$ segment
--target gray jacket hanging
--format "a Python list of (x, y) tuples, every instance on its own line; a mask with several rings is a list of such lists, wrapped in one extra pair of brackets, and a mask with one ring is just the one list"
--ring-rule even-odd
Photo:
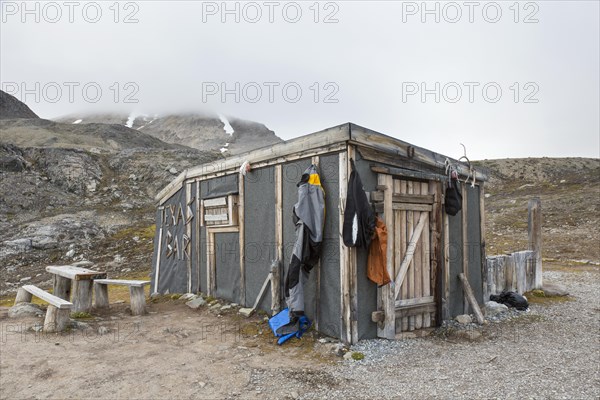
[(304, 311), (304, 299), (303, 286), (311, 269), (316, 265), (320, 256), (325, 214), (324, 192), (320, 183), (320, 178), (315, 165), (311, 165), (304, 172), (298, 185), (298, 202), (294, 205), (293, 214), (296, 226), (296, 239), (289, 267), (286, 275), (284, 288), (287, 305), (291, 314), (301, 315)]

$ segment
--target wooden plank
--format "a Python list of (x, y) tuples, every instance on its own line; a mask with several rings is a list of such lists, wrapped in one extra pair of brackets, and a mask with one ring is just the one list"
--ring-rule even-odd
[(248, 161), (255, 168), (276, 164), (285, 160), (289, 161), (340, 150), (346, 148), (346, 143), (350, 136), (348, 123), (325, 130), (254, 150), (221, 160), (203, 164), (184, 171), (177, 178), (158, 193), (154, 199), (161, 205), (178, 191), (181, 184), (186, 178), (202, 177), (206, 179), (231, 173), (236, 173), (244, 161)]
[(97, 279), (93, 282), (97, 284), (108, 285), (120, 285), (125, 286), (142, 287), (150, 284), (150, 281), (144, 280), (132, 280), (110, 279)]
[[(428, 297), (431, 293), (431, 282), (430, 245), (430, 234), (429, 213), (425, 213), (426, 217), (425, 227), (422, 234), (421, 247), (422, 278), (421, 282), (422, 292), (421, 290), (422, 295)], [(422, 327), (427, 328), (431, 326), (431, 318), (429, 313), (424, 313), (423, 318)], [(429, 183), (421, 183), (421, 196), (429, 192)], [(432, 199), (433, 201), (433, 195), (431, 195)]]
[(442, 320), (441, 298), (443, 297), (442, 292), (442, 276), (443, 272), (442, 267), (443, 264), (441, 255), (442, 243), (442, 237), (441, 233), (442, 229), (442, 188), (439, 182), (429, 181), (429, 193), (434, 193), (434, 203), (430, 221), (430, 233), (431, 239), (430, 252), (431, 274), (431, 292), (435, 297), (437, 306), (435, 313), (431, 315), (432, 324), (434, 323), (439, 325)]
[[(399, 271), (395, 279), (395, 298), (397, 298), (400, 291), (400, 287), (402, 284), (416, 253), (416, 247), (421, 235), (427, 220), (427, 213), (421, 213), (417, 222), (417, 226), (412, 233), (404, 258), (399, 268)], [(408, 222), (409, 227), (408, 228), (410, 232), (412, 223), (410, 219)], [(413, 277), (413, 284), (414, 286), (414, 275)], [(409, 282), (409, 289), (411, 285)], [(409, 297), (412, 297), (409, 293)]]
[(435, 312), (436, 308), (436, 304), (434, 302), (427, 304), (422, 304), (405, 308), (400, 308), (395, 310), (396, 318), (405, 318), (418, 315), (429, 314)]
[(158, 284), (159, 280), (160, 272), (162, 245), (162, 237), (163, 229), (161, 225), (158, 234), (157, 256), (156, 261), (155, 267), (154, 286), (154, 293), (158, 293)]
[[(416, 240), (420, 235), (415, 237), (414, 214), (412, 210), (407, 210), (407, 234), (410, 233), (411, 239), (407, 247), (407, 256), (411, 258), (408, 262), (402, 262), (400, 269), (400, 273), (404, 273), (407, 274), (408, 286), (408, 298), (415, 298), (415, 292), (414, 288), (415, 282), (414, 278), (415, 272), (414, 262), (412, 259), (414, 257), (416, 241), (412, 241), (414, 236)], [(412, 332), (415, 328), (415, 316), (408, 317), (408, 330)], [(414, 194), (414, 182), (408, 180), (407, 185), (407, 194)], [(397, 296), (393, 298), (396, 300)]]
[[(415, 243), (413, 259), (414, 279), (415, 284), (414, 291), (414, 297), (418, 298), (422, 297), (422, 270), (424, 267), (422, 260), (422, 246), (425, 239), (424, 233), (428, 224), (427, 217), (428, 212), (423, 212), (419, 213), (415, 212), (413, 215), (415, 226), (418, 228), (423, 218), (421, 233)], [(423, 320), (422, 315), (417, 315), (414, 317), (415, 321), (415, 329), (421, 329), (423, 326)], [(417, 182), (413, 182), (413, 190), (414, 194), (419, 195), (421, 194), (421, 183)]]
[(400, 203), (393, 203), (393, 210), (404, 210), (408, 211), (427, 212), (431, 212), (432, 210), (432, 205), (422, 204)]
[(226, 214), (215, 214), (213, 215), (209, 214), (205, 214), (204, 218), (206, 222), (210, 222), (217, 221), (221, 222), (230, 220), (228, 214), (224, 213)]
[[(340, 280), (341, 332), (341, 340), (347, 344), (351, 343), (351, 326), (350, 305), (349, 252), (348, 247), (346, 247), (340, 237), (339, 243), (340, 249)], [(347, 152), (343, 152), (339, 154), (339, 200), (338, 204), (339, 220), (339, 233), (343, 232), (344, 208), (346, 203), (347, 195), (348, 169), (348, 161)]]
[(70, 302), (53, 295), (33, 285), (25, 285), (21, 288), (36, 297), (50, 304), (59, 309), (70, 309), (74, 304)]
[[(245, 264), (245, 234), (244, 211), (244, 201), (245, 181), (245, 177), (240, 174), (238, 181), (238, 196), (237, 213), (239, 229), (239, 233), (238, 237), (239, 241), (240, 285), (240, 303), (246, 305), (246, 287)], [(236, 221), (233, 218), (233, 209), (232, 212), (232, 221)], [(233, 202), (233, 197), (230, 197), (232, 204)]]
[[(468, 237), (468, 211), (467, 202), (468, 204), (467, 188), (466, 184), (462, 181), (461, 187), (461, 191), (463, 195), (462, 209), (461, 211), (462, 221), (461, 225), (462, 239), (463, 246), (462, 247), (462, 269), (465, 276), (469, 276), (469, 260)], [(469, 303), (465, 292), (463, 302), (463, 313), (468, 315), (469, 311)]]
[(281, 295), (280, 297), (281, 289), (280, 287), (281, 283), (281, 263), (279, 260), (275, 260), (271, 266), (271, 309), (272, 315), (277, 314), (281, 309)]
[(282, 165), (279, 164), (274, 167), (275, 191), (275, 231), (276, 253), (279, 269), (279, 273), (274, 275), (274, 280), (277, 280), (276, 286), (277, 294), (273, 292), (274, 297), (276, 294), (277, 303), (272, 303), (272, 309), (274, 313), (281, 311), (281, 272), (284, 261), (283, 258), (283, 211), (282, 188)]
[(209, 296), (213, 296), (216, 291), (216, 261), (214, 245), (215, 241), (214, 234), (207, 226), (206, 233), (207, 231), (207, 291)]
[(443, 276), (444, 274), (443, 283), (443, 296), (442, 319), (446, 320), (451, 318), (449, 305), (450, 299), (450, 287), (449, 283), (450, 275), (450, 249), (449, 226), (449, 219), (448, 215), (444, 211), (443, 215), (443, 225), (444, 249)]
[[(350, 129), (351, 141), (359, 144), (363, 147), (371, 148), (380, 152), (396, 155), (396, 159), (407, 158), (414, 163), (416, 162), (439, 169), (444, 168), (444, 162), (447, 156), (428, 150), (366, 128), (354, 124), (350, 124)], [(458, 164), (458, 172), (465, 177), (468, 175), (468, 169), (465, 163), (460, 163), (456, 160), (450, 160)], [(477, 180), (485, 180), (486, 177), (483, 170), (477, 170)]]
[(538, 289), (542, 288), (543, 283), (542, 274), (542, 227), (541, 204), (540, 198), (532, 198), (528, 203), (528, 232), (529, 250), (536, 252), (535, 257), (535, 267), (534, 288)]
[(222, 207), (227, 206), (227, 197), (225, 196), (223, 197), (214, 198), (210, 199), (206, 199), (202, 200), (205, 208), (216, 207)]
[(201, 204), (202, 202), (200, 196), (201, 195), (200, 191), (201, 181), (196, 179), (196, 210), (195, 233), (195, 252), (194, 252), (196, 264), (196, 282), (197, 292), (201, 292), (201, 279), (200, 275), (201, 267), (201, 244), (202, 238), (201, 227), (203, 223), (202, 221)]
[(486, 228), (485, 205), (485, 195), (484, 184), (480, 182), (479, 187), (479, 203), (480, 225), (480, 250), (482, 278), (482, 283), (484, 294), (484, 299), (486, 302), (489, 297), (485, 297), (485, 293), (487, 286), (487, 274), (486, 269), (487, 265), (486, 258)]
[[(186, 207), (185, 224), (186, 234), (190, 241), (191, 240), (192, 234), (192, 226), (190, 222), (189, 215), (186, 214), (190, 211), (189, 205), (192, 199), (192, 182), (186, 184)], [(185, 245), (182, 244), (183, 248), (183, 256), (186, 260), (187, 276), (187, 293), (191, 293), (192, 289), (192, 260), (191, 255), (186, 250)]]
[(467, 298), (479, 324), (484, 324), (484, 319), (471, 287), (464, 273), (460, 273), (459, 278), (462, 283), (464, 292), (466, 293)]
[[(371, 165), (371, 170), (376, 173), (389, 174), (395, 177), (413, 180), (425, 180), (444, 181), (448, 179), (445, 175), (432, 172), (405, 168), (383, 167), (379, 165)], [(380, 158), (376, 160), (370, 160), (373, 161), (382, 162), (382, 157), (378, 157)], [(360, 153), (363, 154), (365, 153), (361, 148)]]
[[(393, 247), (395, 232), (394, 225), (394, 219), (392, 206), (393, 186), (393, 179), (391, 175), (380, 175), (378, 177), (378, 184), (385, 185), (384, 213), (385, 223), (388, 228), (387, 264), (386, 267), (389, 275), (393, 277), (394, 263), (394, 251)], [(389, 284), (381, 287), (381, 300), (382, 304), (380, 306), (385, 315), (383, 324), (378, 324), (378, 336), (392, 340), (395, 338), (395, 330), (394, 293), (395, 293), (393, 285)]]
[[(357, 344), (359, 335), (358, 332), (358, 284), (357, 261), (357, 249), (353, 247), (348, 249), (348, 255), (350, 286), (350, 312), (351, 334), (351, 344)], [(351, 171), (350, 160), (356, 158), (354, 146), (347, 146), (347, 171)]]
[(266, 291), (266, 288), (271, 281), (273, 276), (271, 272), (270, 271), (266, 278), (255, 301), (253, 305), (252, 310), (256, 310)]
[[(406, 255), (409, 238), (407, 232), (407, 211), (397, 211), (401, 214), (400, 234), (401, 240), (400, 238), (402, 252), (401, 257), (397, 260), (402, 260)], [(401, 299), (408, 299), (408, 282), (405, 280), (401, 285)], [(401, 331), (408, 331), (408, 316), (403, 316), (400, 321)], [(407, 191), (407, 181), (401, 179), (400, 184), (400, 194), (406, 195)], [(398, 265), (397, 269), (399, 273), (400, 267), (396, 262), (395, 264)]]
[(397, 308), (401, 307), (417, 305), (429, 303), (433, 303), (434, 301), (434, 296), (425, 296), (421, 297), (417, 297), (409, 299), (401, 300), (397, 300), (395, 303), (395, 307)]
[[(426, 204), (434, 204), (434, 195), (422, 194), (418, 195), (414, 194), (412, 195), (402, 194), (401, 195), (399, 191), (393, 195), (393, 202), (396, 203)], [(371, 201), (378, 202), (382, 202), (384, 194), (380, 191), (374, 191), (370, 193)], [(400, 186), (400, 180), (394, 178), (395, 192), (396, 190), (396, 183), (398, 183), (398, 191)]]
[(106, 272), (101, 271), (97, 271), (79, 267), (68, 265), (64, 266), (47, 266), (46, 271), (69, 279), (76, 280), (84, 280), (106, 278)]
[[(320, 309), (320, 301), (321, 281), (320, 277), (321, 273), (321, 259), (319, 259), (314, 267), (314, 273), (316, 281), (316, 292), (314, 298), (313, 297), (315, 313), (313, 322), (315, 326), (315, 330), (319, 331)], [(311, 158), (311, 163), (316, 166), (319, 173), (321, 172), (318, 168), (320, 160), (318, 155)]]

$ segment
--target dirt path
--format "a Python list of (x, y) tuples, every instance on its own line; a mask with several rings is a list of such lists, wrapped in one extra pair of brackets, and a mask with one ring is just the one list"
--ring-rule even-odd
[[(413, 398), (598, 398), (600, 394), (600, 306), (597, 294), (600, 274), (597, 267), (576, 272), (546, 271), (544, 279), (566, 283), (575, 300), (533, 306), (530, 314), (518, 321), (491, 326), (485, 329), (483, 337), (476, 341), (450, 341), (433, 337), (393, 342), (385, 341), (363, 341), (355, 348), (367, 355), (363, 361), (347, 361), (324, 354), (327, 346), (308, 338), (279, 347), (273, 344), (265, 323), (257, 317), (249, 322), (232, 315), (219, 317), (205, 310), (195, 311), (179, 303), (150, 304), (150, 315), (132, 318), (125, 313), (125, 305), (116, 305), (86, 330), (78, 330), (59, 336), (31, 332), (9, 333), (18, 326), (32, 326), (36, 319), (7, 319), (5, 309), (0, 316), (2, 338), (0, 346), (0, 397), (14, 399), (33, 399), (96, 398), (100, 399), (217, 398), (385, 398), (409, 396)], [(112, 329), (102, 337), (96, 334), (99, 325)]]

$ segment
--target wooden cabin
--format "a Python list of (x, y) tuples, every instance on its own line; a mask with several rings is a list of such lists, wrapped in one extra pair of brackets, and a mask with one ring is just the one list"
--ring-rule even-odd
[[(305, 312), (320, 332), (351, 344), (363, 339), (380, 337), (392, 339), (403, 333), (438, 326), (442, 321), (467, 312), (469, 308), (458, 274), (465, 273), (477, 301), (482, 304), (485, 273), (484, 191), (485, 173), (473, 169), (467, 164), (351, 123), (347, 123), (284, 142), (188, 169), (183, 172), (157, 195), (156, 227), (151, 291), (159, 293), (201, 292), (251, 308), (267, 282), (274, 259), (281, 270), (274, 274), (272, 292), (259, 298), (258, 307), (270, 314), (284, 307), (282, 285), (295, 241), (295, 227), (291, 211), (297, 199), (297, 185), (304, 170), (313, 163), (317, 165), (325, 194), (326, 212), (323, 245), (319, 265), (312, 270), (305, 291)], [(387, 268), (396, 283), (379, 287), (367, 278), (367, 250), (345, 247), (341, 235), (351, 158), (354, 162), (369, 200), (388, 228)], [(448, 179), (445, 168), (447, 163), (454, 165), (460, 176), (463, 201), (461, 211), (453, 217), (444, 212), (444, 192)], [(247, 161), (251, 169), (244, 175), (240, 173), (240, 168)], [(469, 183), (463, 183), (471, 175)]]

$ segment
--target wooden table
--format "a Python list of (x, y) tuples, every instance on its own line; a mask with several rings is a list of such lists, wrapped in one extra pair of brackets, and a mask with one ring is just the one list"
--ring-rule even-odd
[(58, 297), (68, 301), (72, 292), (73, 293), (72, 300), (73, 305), (72, 312), (89, 312), (92, 308), (92, 290), (93, 280), (106, 278), (106, 272), (97, 271), (84, 268), (67, 265), (65, 266), (50, 266), (46, 267), (46, 271), (52, 273), (54, 277), (54, 289), (53, 294)]

